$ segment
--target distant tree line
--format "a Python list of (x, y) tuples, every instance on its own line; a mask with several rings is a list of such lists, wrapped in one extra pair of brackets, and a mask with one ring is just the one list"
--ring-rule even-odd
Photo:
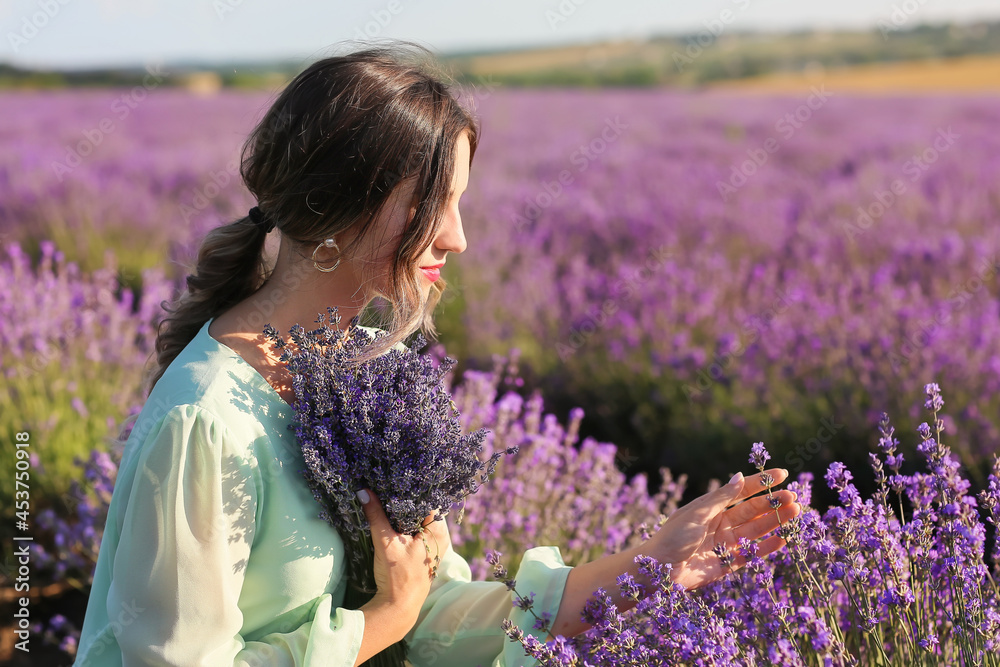
[[(492, 83), (514, 86), (623, 86), (696, 85), (720, 80), (745, 78), (773, 72), (796, 72), (817, 64), (829, 68), (884, 62), (991, 54), (1000, 54), (1000, 21), (967, 24), (913, 25), (920, 15), (889, 12), (869, 31), (802, 31), (783, 33), (740, 32), (728, 26), (735, 16), (725, 12), (706, 21), (704, 30), (684, 35), (661, 35), (635, 44), (635, 50), (596, 62), (581, 57), (579, 62), (558, 66), (492, 70), (491, 62), (500, 62), (507, 53), (491, 52), (440, 54), (440, 60), (450, 68), (458, 82), (477, 82), (487, 75)], [(142, 67), (86, 70), (33, 70), (0, 63), (0, 88), (32, 88), (138, 86), (147, 72)], [(288, 61), (280, 62), (168, 66), (164, 86), (184, 85), (193, 73), (213, 72), (223, 87), (261, 88), (293, 77), (309, 63)]]

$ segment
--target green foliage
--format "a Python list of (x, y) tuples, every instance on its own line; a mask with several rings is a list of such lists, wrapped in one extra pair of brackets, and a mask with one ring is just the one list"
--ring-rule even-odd
[[(77, 456), (86, 459), (94, 449), (109, 451), (111, 438), (117, 434), (117, 429), (139, 397), (138, 377), (129, 369), (111, 364), (88, 361), (80, 345), (77, 349), (65, 349), (53, 358), (27, 357), (18, 364), (18, 375), (10, 378), (0, 375), (0, 394), (7, 397), (0, 412), (0, 436), (6, 444), (14, 442), (16, 432), (30, 433), (30, 453), (37, 456), (37, 466), (31, 466), (29, 482), (30, 515), (35, 516), (41, 509), (50, 508), (64, 517), (70, 509), (63, 500), (69, 492), (74, 479), (85, 486), (82, 470), (73, 460)], [(8, 474), (0, 477), (0, 505), (2, 512), (0, 539), (8, 545), (14, 532), (14, 475)]]

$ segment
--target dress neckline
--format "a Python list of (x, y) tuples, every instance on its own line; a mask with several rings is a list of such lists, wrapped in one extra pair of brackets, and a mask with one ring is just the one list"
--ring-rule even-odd
[(216, 339), (210, 334), (209, 329), (210, 324), (214, 321), (215, 317), (211, 317), (203, 326), (200, 333), (223, 352), (235, 359), (237, 363), (245, 367), (267, 391), (274, 397), (290, 408), (292, 407), (274, 388), (260, 373), (257, 369), (232, 348)]

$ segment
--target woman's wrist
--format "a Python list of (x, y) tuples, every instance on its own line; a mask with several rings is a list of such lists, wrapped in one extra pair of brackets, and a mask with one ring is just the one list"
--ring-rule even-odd
[(574, 567), (569, 574), (557, 615), (552, 624), (552, 633), (573, 636), (587, 630), (590, 626), (580, 618), (587, 602), (598, 588), (604, 588), (618, 608), (623, 611), (635, 606), (635, 600), (622, 598), (617, 581), (618, 577), (627, 572), (648, 589), (649, 580), (638, 572), (638, 565), (633, 561), (638, 554), (652, 555), (643, 550), (644, 544), (615, 554), (611, 554), (590, 562)]
[(394, 604), (377, 595), (358, 609), (364, 613), (364, 632), (360, 649), (355, 663), (355, 667), (397, 642), (403, 639), (414, 623), (416, 619), (410, 620), (411, 616), (404, 605)]
[(420, 605), (415, 604), (415, 601), (392, 599), (388, 596), (377, 593), (370, 601), (361, 607), (362, 611), (370, 612), (376, 616), (379, 620), (395, 637), (395, 641), (402, 639), (410, 630), (416, 622), (420, 609)]

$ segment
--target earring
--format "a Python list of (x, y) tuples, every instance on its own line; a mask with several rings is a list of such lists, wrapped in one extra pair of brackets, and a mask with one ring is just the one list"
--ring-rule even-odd
[(340, 250), (338, 245), (333, 238), (329, 238), (319, 244), (313, 252), (312, 255), (313, 264), (315, 268), (323, 272), (333, 272), (339, 265), (340, 261), (340, 257), (338, 256), (336, 264), (332, 267), (328, 268), (321, 267), (317, 262), (315, 258), (316, 253), (319, 249), (324, 247), (329, 248), (336, 248), (339, 254)]

